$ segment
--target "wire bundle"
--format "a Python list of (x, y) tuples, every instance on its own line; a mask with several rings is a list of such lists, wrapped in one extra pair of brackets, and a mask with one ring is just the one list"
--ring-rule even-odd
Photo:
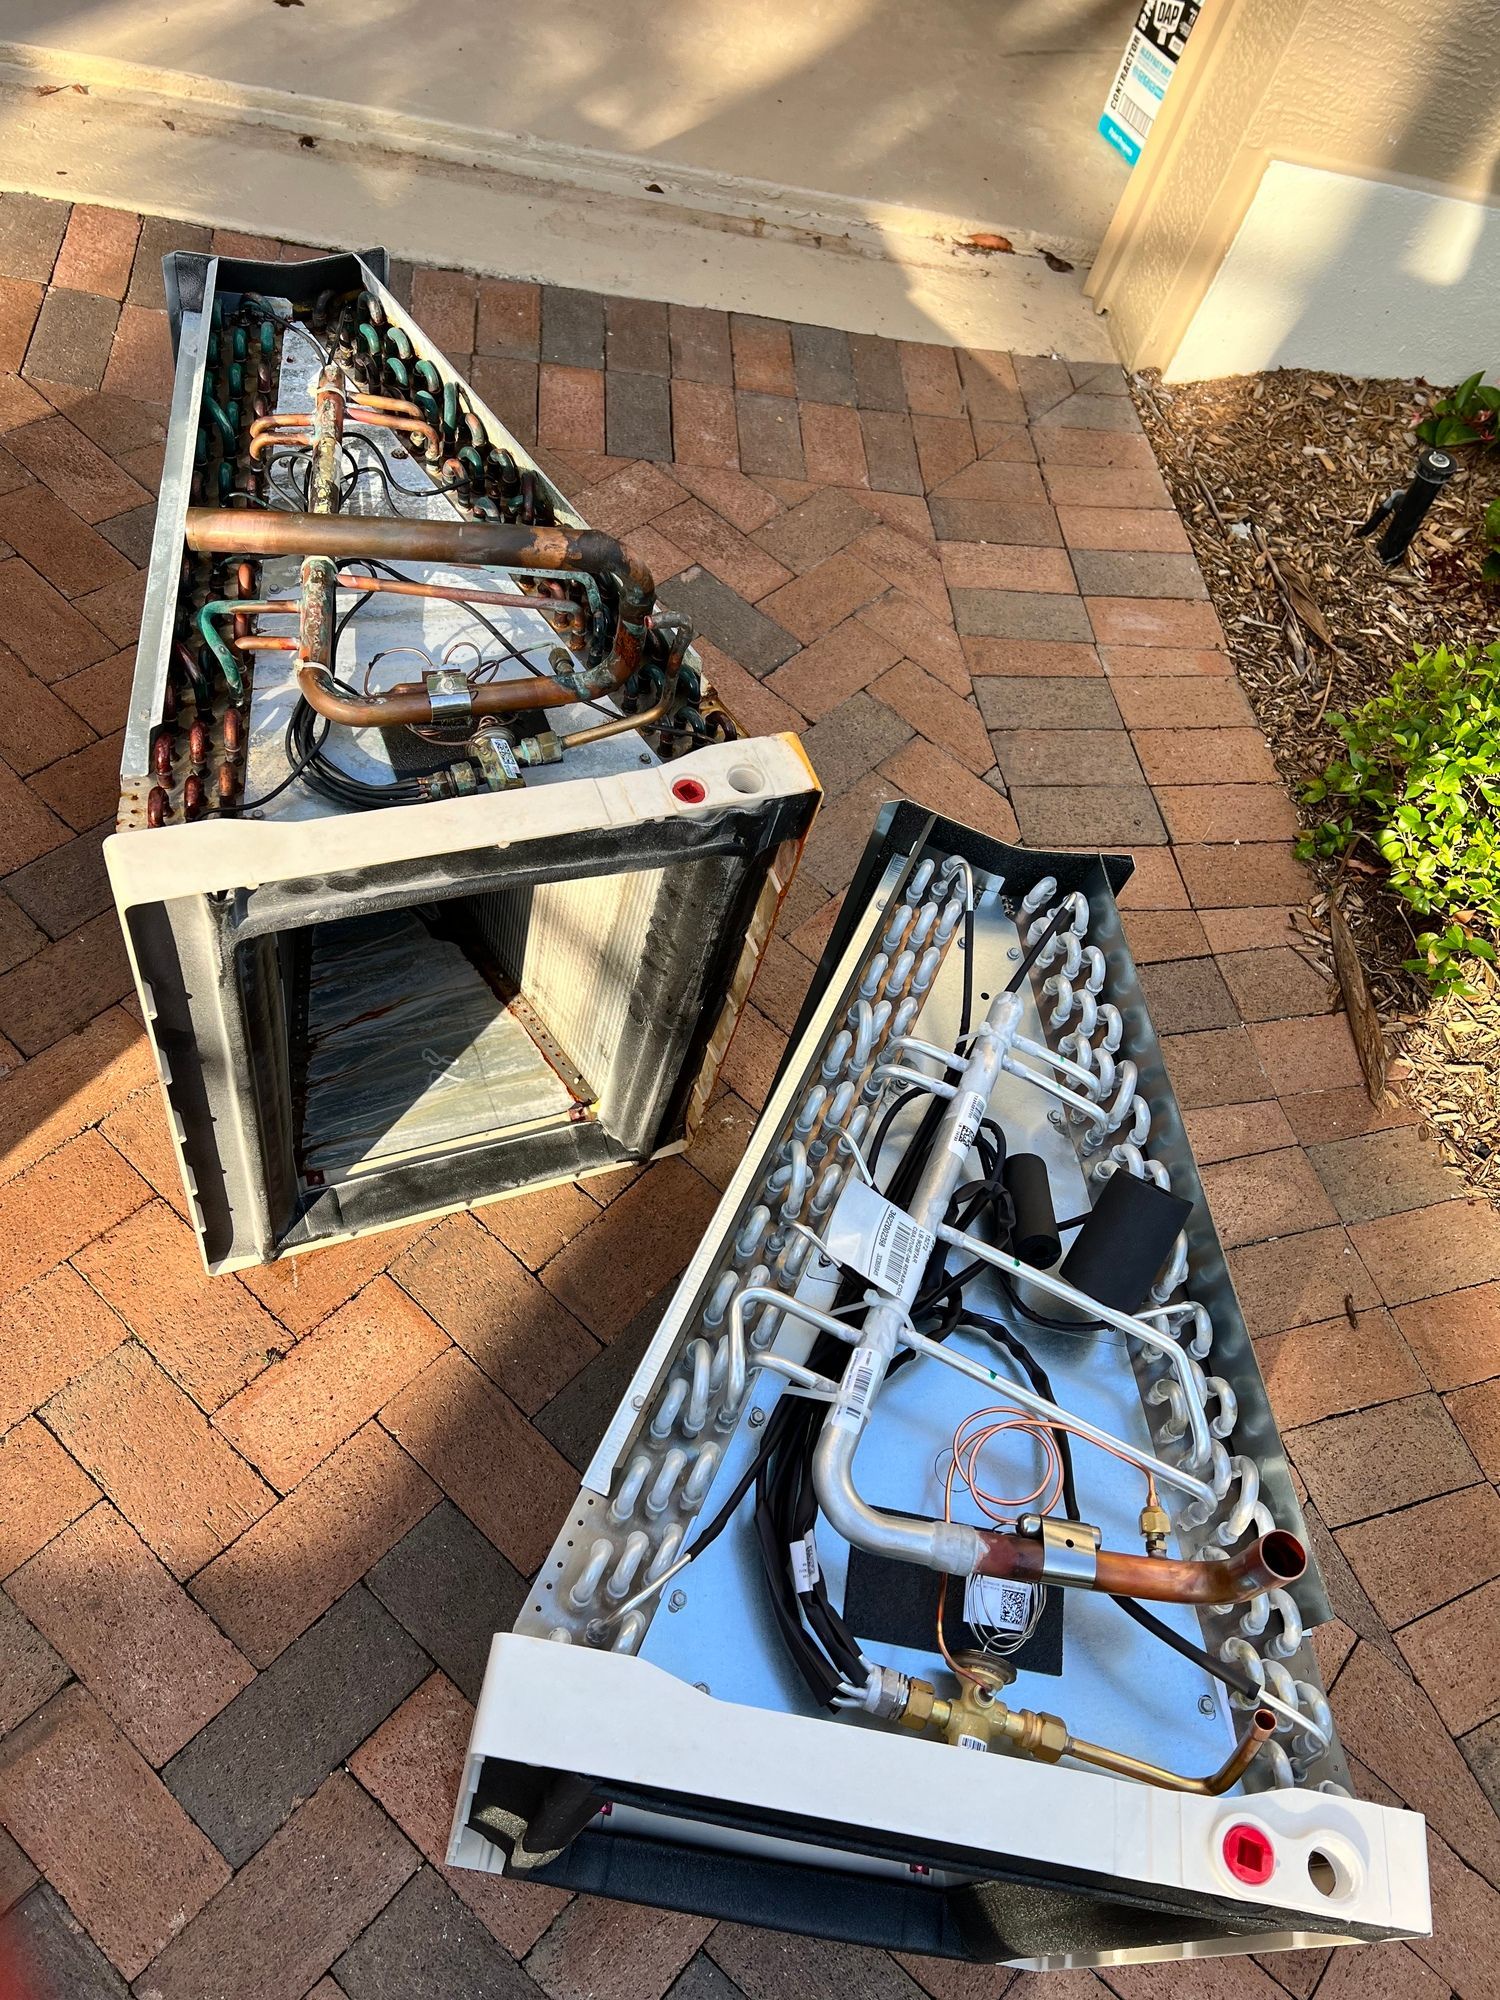
[[(794, 1570), (791, 1549), (815, 1530), (818, 1509), (812, 1481), (813, 1452), (826, 1414), (821, 1404), (783, 1393), (770, 1419), (764, 1444), (693, 1553), (720, 1532), (754, 1479), (756, 1535), (771, 1607), (792, 1661), (813, 1697), (827, 1708), (849, 1707), (868, 1676), (868, 1662), (821, 1578), (806, 1583), (806, 1569)], [(990, 1519), (1006, 1519), (1021, 1506), (1045, 1515), (1060, 1502), (1068, 1519), (1081, 1520), (1068, 1425), (1005, 1408), (974, 1413), (955, 1436), (947, 1495), (956, 1477)], [(975, 1261), (951, 1273), (944, 1271), (947, 1251), (938, 1245), (911, 1308), (913, 1323), (931, 1338), (946, 1339), (960, 1324), (993, 1340), (1041, 1398), (1058, 1401), (1046, 1371), (1011, 1326), (965, 1307), (964, 1288), (992, 1266)], [(1016, 1218), (1002, 1176), (1006, 1155), (1005, 1135), (992, 1119), (983, 1120), (975, 1141), (982, 1175), (956, 1190), (947, 1220), (965, 1231), (984, 1220), (998, 1246), (1008, 1244)], [(1043, 1444), (1045, 1475), (1031, 1502), (1001, 1502), (985, 1492), (977, 1467), (977, 1455), (997, 1434), (1022, 1429)], [(1236, 1693), (1254, 1697), (1258, 1691), (1248, 1673), (1217, 1659), (1134, 1600), (1112, 1599), (1139, 1626)], [(934, 1094), (882, 1192), (900, 1208), (910, 1203), (942, 1117), (943, 1101)], [(964, 989), (958, 1044), (962, 1048), (972, 1027), (973, 912), (968, 913), (964, 942)], [(848, 1349), (832, 1335), (822, 1334), (808, 1357), (811, 1368), (837, 1378)], [(890, 1104), (869, 1144), (867, 1159), (875, 1167), (895, 1119), (920, 1090), (916, 1085)], [(1009, 1303), (1025, 1319), (1074, 1334), (1091, 1330), (1087, 1323), (1053, 1321), (1029, 1309), (1002, 1276)], [(1014, 971), (1008, 989), (1017, 992), (1064, 913), (1061, 909)], [(844, 1278), (833, 1311), (859, 1304), (864, 1280)], [(941, 1627), (949, 1578), (943, 1578), (937, 1608), (937, 1644), (955, 1672)], [(1022, 1645), (1042, 1615), (1043, 1591), (1037, 1589), (1027, 1630), (1013, 1644)], [(892, 1358), (887, 1378), (916, 1358), (907, 1348)]]

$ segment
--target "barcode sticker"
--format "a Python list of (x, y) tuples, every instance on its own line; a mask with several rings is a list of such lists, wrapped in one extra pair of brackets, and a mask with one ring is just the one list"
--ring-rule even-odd
[(972, 1090), (962, 1094), (956, 1123), (950, 1135), (948, 1150), (961, 1160), (967, 1157), (974, 1144), (987, 1109), (987, 1098), (981, 1093)]
[(1153, 121), (1145, 109), (1128, 97), (1123, 97), (1115, 108), (1117, 115), (1126, 125), (1143, 139), (1149, 134)]
[(988, 1752), (988, 1745), (984, 1740), (966, 1733), (958, 1736), (955, 1743), (959, 1748), (972, 1751)]
[(813, 1531), (809, 1530), (804, 1536), (789, 1545), (789, 1556), (795, 1591), (800, 1595), (811, 1591), (821, 1576)]
[(843, 1187), (823, 1234), (828, 1255), (834, 1262), (863, 1276), (874, 1286), (910, 1305), (934, 1248), (934, 1235), (863, 1181), (851, 1180)]
[(840, 1385), (838, 1397), (830, 1412), (828, 1422), (833, 1427), (857, 1432), (862, 1431), (866, 1423), (880, 1365), (880, 1355), (875, 1348), (864, 1346), (855, 1349)]
[(984, 1628), (1007, 1635), (1023, 1633), (1032, 1620), (1034, 1607), (1034, 1588), (1031, 1584), (975, 1574), (966, 1579), (964, 1601), (964, 1619), (972, 1628)]

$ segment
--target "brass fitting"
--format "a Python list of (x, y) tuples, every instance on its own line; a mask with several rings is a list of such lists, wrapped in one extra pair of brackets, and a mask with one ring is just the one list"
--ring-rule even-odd
[(1071, 1741), (1067, 1727), (1061, 1718), (1049, 1713), (1024, 1710), (1012, 1711), (997, 1703), (994, 1710), (997, 1725), (1008, 1747), (1018, 1754), (1039, 1761), (1056, 1764), (1068, 1750)]
[(942, 1731), (946, 1731), (952, 1706), (952, 1702), (937, 1696), (936, 1691), (928, 1682), (913, 1678), (911, 1682), (906, 1704), (897, 1719), (902, 1727), (921, 1733), (932, 1727)]
[(1005, 1660), (970, 1651), (958, 1656), (954, 1664), (961, 1669), (961, 1692), (955, 1700), (938, 1697), (930, 1684), (913, 1679), (906, 1706), (898, 1720), (908, 1729), (938, 1731), (949, 1744), (971, 1749), (998, 1750), (1054, 1765), (1066, 1755), (1079, 1762), (1161, 1788), (1219, 1797), (1237, 1783), (1277, 1726), (1275, 1713), (1263, 1708), (1256, 1711), (1248, 1729), (1220, 1769), (1204, 1778), (1184, 1776), (1131, 1755), (1073, 1737), (1062, 1718), (1045, 1712), (1009, 1709), (997, 1696), (1016, 1676)]
[(1143, 1537), (1147, 1555), (1155, 1557), (1164, 1554), (1170, 1529), (1169, 1516), (1159, 1503), (1153, 1500), (1142, 1507), (1139, 1518), (1140, 1531)]
[(518, 763), (528, 765), (546, 765), (561, 762), (564, 754), (562, 739), (552, 730), (542, 730), (530, 736), (518, 738), (513, 746)]

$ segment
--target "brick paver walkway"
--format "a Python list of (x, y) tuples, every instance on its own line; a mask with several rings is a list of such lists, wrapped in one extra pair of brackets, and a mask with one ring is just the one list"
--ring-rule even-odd
[[(690, 1156), (234, 1279), (203, 1279), (187, 1227), (97, 849), (110, 817), (170, 374), (158, 257), (206, 230), (7, 196), (0, 211), (0, 471), (0, 1668), (0, 1903), (67, 2000), (255, 2000), (447, 2000), (481, 1994), (612, 2000), (989, 2000), (995, 1995), (1297, 1997), (1494, 1995), (1499, 1895), (1500, 1699), (1500, 1217), (1466, 1200), (1407, 1121), (1371, 1113), (1347, 1030), (1286, 926), (1307, 886), (1287, 847), (1293, 821), (1118, 370), (931, 347), (429, 271), (397, 273), (424, 325), (600, 526), (625, 536), (694, 619), (720, 691), (751, 730), (801, 730), (829, 794), (706, 1131)], [(900, 793), (1009, 838), (1134, 849), (1127, 923), (1341, 1617), (1318, 1642), (1359, 1785), (1429, 1815), (1438, 1935), (1416, 1947), (1031, 1979), (824, 1946), (442, 1871), (449, 1804), (489, 1634), (509, 1616), (745, 1135), (878, 805)]]

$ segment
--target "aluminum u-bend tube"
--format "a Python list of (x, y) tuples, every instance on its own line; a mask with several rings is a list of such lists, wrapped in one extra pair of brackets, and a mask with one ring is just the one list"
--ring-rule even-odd
[(1022, 1262), (1009, 1252), (1003, 1252), (977, 1238), (939, 1223), (935, 1233), (939, 1239), (1035, 1286), (1039, 1290), (1143, 1343), (1168, 1361), (1181, 1384), (1183, 1409), (1192, 1439), (1192, 1466), (1202, 1468), (1210, 1464), (1212, 1440), (1206, 1411), (1198, 1392), (1191, 1360), (1177, 1341), (1154, 1325), (1108, 1307), (1054, 1275)]

